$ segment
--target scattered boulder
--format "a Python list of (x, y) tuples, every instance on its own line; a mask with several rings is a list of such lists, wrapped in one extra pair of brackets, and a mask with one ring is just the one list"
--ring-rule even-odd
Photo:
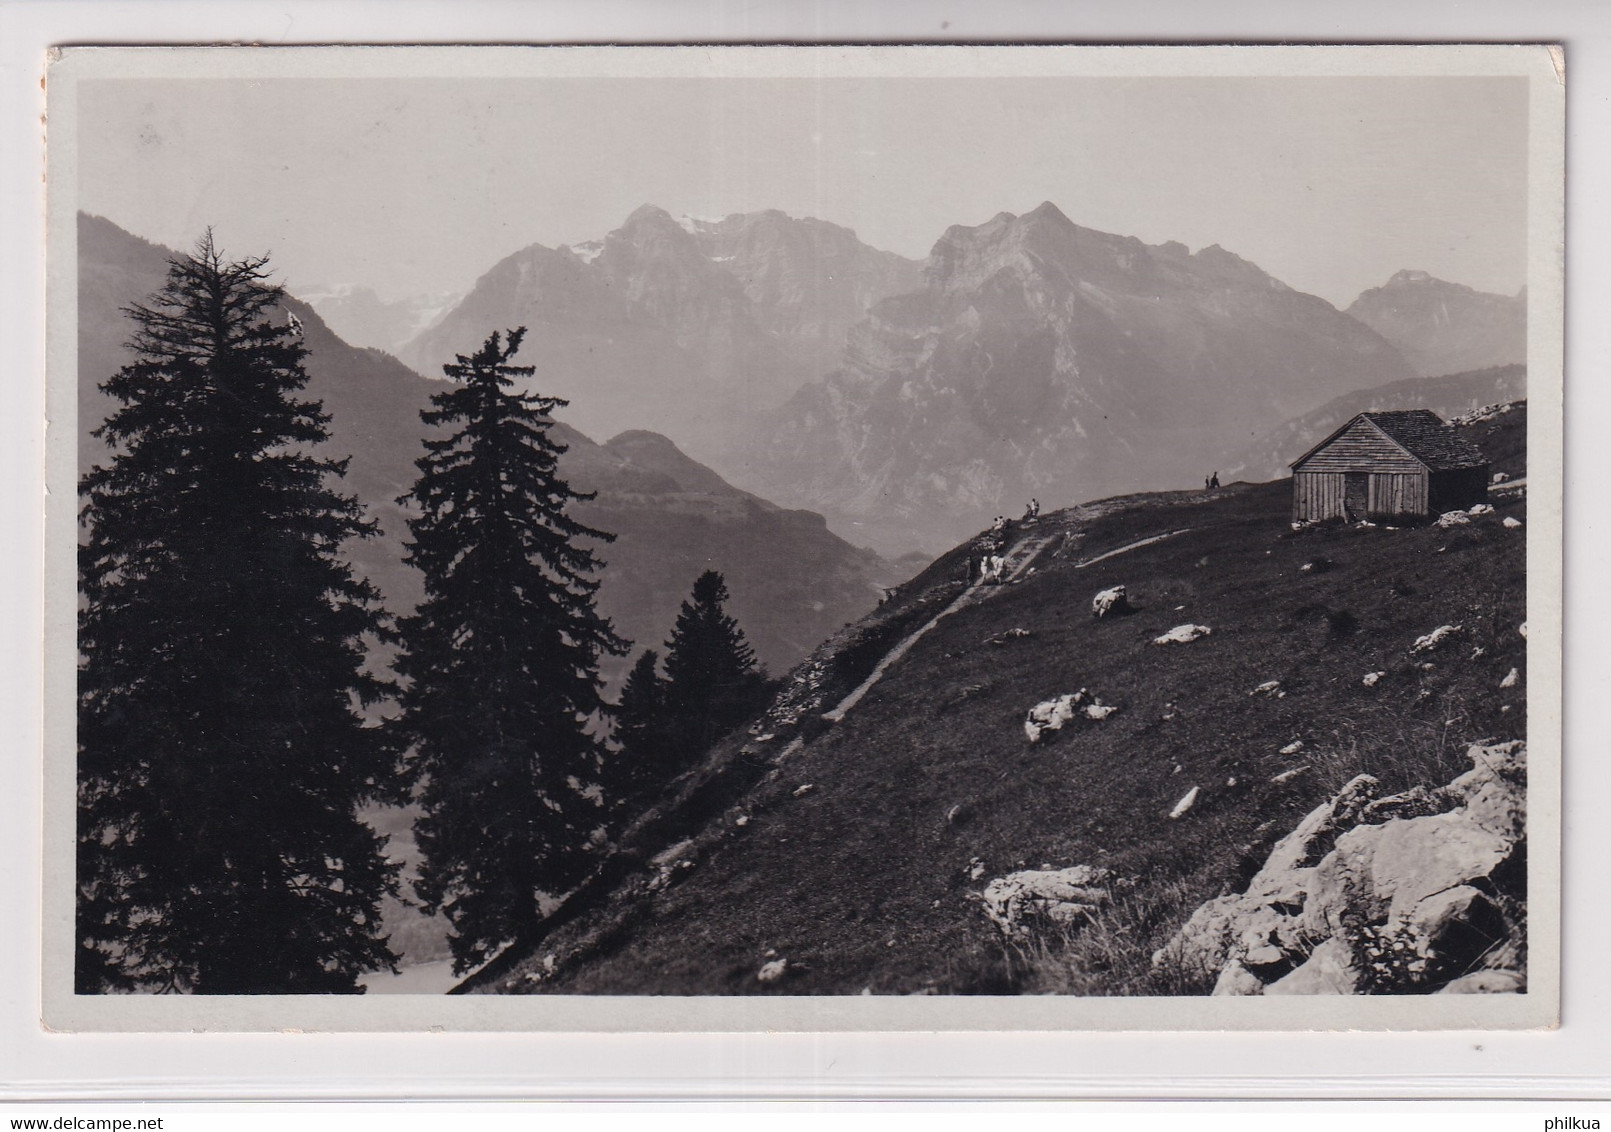
[(1029, 630), (1019, 627), (1015, 627), (986, 639), (983, 643), (988, 645), (1001, 646), (1011, 641), (1026, 638), (1032, 635)]
[(1443, 625), (1429, 633), (1417, 638), (1409, 650), (1411, 655), (1432, 651), (1448, 638), (1463, 633), (1463, 627), (1458, 625)]
[(1304, 764), (1276, 774), (1269, 780), (1273, 784), (1285, 784), (1311, 768), (1309, 764)]
[(1298, 753), (1303, 748), (1304, 744), (1302, 740), (1294, 740), (1280, 749), (1279, 753), (1283, 755), (1290, 755)]
[(1374, 671), (1366, 674), (1362, 680), (1363, 685), (1367, 687), (1374, 687), (1387, 673), (1384, 671)]
[(1098, 619), (1132, 612), (1132, 607), (1128, 604), (1126, 586), (1120, 585), (1099, 592), (1092, 598), (1092, 615)]
[(1044, 732), (1059, 730), (1074, 717), (1075, 706), (1083, 697), (1083, 688), (1080, 692), (1065, 694), (1037, 704), (1030, 708), (1023, 726), (1027, 738), (1031, 743), (1038, 742)]
[(1486, 503), (1480, 503), (1473, 506), (1466, 511), (1467, 515), (1475, 517), (1494, 513), (1494, 507)]
[(1200, 794), (1200, 787), (1194, 785), (1188, 792), (1179, 799), (1168, 815), (1171, 820), (1177, 820), (1186, 814), (1195, 804)]
[(1443, 528), (1451, 528), (1456, 526), (1469, 524), (1470, 518), (1464, 510), (1443, 513), (1436, 521), (1436, 526)]
[(1512, 667), (1504, 678), (1500, 682), (1499, 687), (1504, 688), (1510, 688), (1516, 686), (1519, 680), (1519, 672), (1517, 668)]
[(1509, 529), (1513, 529), (1518, 528), (1522, 525), (1521, 521), (1512, 516), (1507, 516), (1502, 521), (1502, 526)]
[(1216, 977), (1215, 994), (1492, 993), (1525, 989), (1523, 895), (1508, 890), (1525, 854), (1525, 744), (1513, 742), (1468, 748), (1474, 768), (1444, 786), (1382, 797), (1377, 780), (1361, 774), (1306, 817), (1276, 845), (1244, 893), (1216, 898), (1200, 906), (1176, 936), (1152, 958), (1156, 965), (1172, 964)]
[(757, 972), (756, 978), (758, 982), (765, 983), (776, 982), (784, 976), (789, 969), (789, 961), (785, 958), (779, 958), (764, 963)]
[(815, 784), (807, 783), (799, 786), (792, 792), (792, 796), (797, 798), (805, 795), (811, 792), (815, 789)]
[(1046, 869), (1015, 872), (992, 880), (983, 891), (984, 913), (1009, 939), (1027, 936), (1036, 924), (1069, 925), (1084, 919), (1109, 900), (1112, 875), (1107, 869), (1088, 865), (1077, 865), (1057, 870)]
[(1210, 627), (1188, 623), (1177, 626), (1152, 641), (1153, 645), (1165, 645), (1177, 643), (1189, 643), (1210, 635), (1212, 631)]
[(1262, 683), (1252, 690), (1248, 695), (1262, 695), (1277, 698), (1284, 698), (1286, 693), (1282, 688), (1280, 680), (1270, 680)]
[(1060, 730), (1079, 715), (1094, 721), (1104, 720), (1119, 709), (1115, 706), (1102, 704), (1099, 697), (1089, 695), (1086, 689), (1082, 688), (1075, 692), (1068, 693), (1034, 705), (1028, 712), (1023, 727), (1027, 738), (1031, 743), (1038, 742), (1046, 732)]

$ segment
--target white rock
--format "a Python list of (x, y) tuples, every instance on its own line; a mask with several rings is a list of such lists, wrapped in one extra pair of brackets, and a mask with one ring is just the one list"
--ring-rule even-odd
[(1076, 706), (1084, 700), (1085, 689), (1062, 695), (1035, 705), (1028, 712), (1023, 728), (1029, 742), (1037, 742), (1044, 732), (1059, 730), (1074, 718)]
[(1302, 740), (1296, 740), (1281, 748), (1279, 753), (1283, 755), (1290, 755), (1295, 754), (1302, 750), (1304, 745)]
[(807, 783), (799, 786), (793, 792), (793, 797), (800, 797), (814, 790), (815, 788), (814, 784)]
[(1447, 638), (1463, 632), (1463, 627), (1459, 625), (1442, 625), (1431, 632), (1416, 639), (1409, 651), (1412, 655), (1433, 650)]
[(1117, 706), (1092, 703), (1083, 709), (1087, 718), (1097, 721), (1103, 720), (1119, 710)]
[(1521, 521), (1512, 516), (1507, 516), (1502, 521), (1502, 526), (1506, 528), (1513, 529), (1518, 528), (1522, 525)]
[(1362, 682), (1366, 687), (1373, 687), (1378, 683), (1380, 679), (1386, 675), (1386, 671), (1376, 671), (1368, 673), (1363, 677)]
[(1500, 688), (1508, 688), (1516, 686), (1519, 680), (1519, 670), (1513, 666), (1499, 684)]
[(1466, 513), (1471, 516), (1479, 516), (1493, 513), (1494, 509), (1492, 505), (1485, 503), (1479, 503), (1468, 509)]
[(739, 827), (744, 827), (748, 825), (750, 820), (749, 815), (740, 815), (735, 820), (735, 825)]
[(1152, 641), (1153, 645), (1165, 645), (1175, 643), (1189, 643), (1211, 634), (1211, 627), (1187, 623), (1177, 626)]
[(1251, 695), (1273, 695), (1280, 691), (1281, 685), (1280, 680), (1271, 680), (1260, 684), (1248, 694)]
[(1308, 763), (1300, 766), (1278, 773), (1269, 780), (1273, 784), (1282, 784), (1290, 781), (1311, 768)]
[(983, 861), (979, 857), (974, 857), (969, 861), (968, 872), (969, 878), (976, 881), (983, 878), (986, 871), (986, 867)]
[(1469, 524), (1470, 520), (1466, 512), (1462, 511), (1452, 511), (1441, 514), (1435, 524), (1441, 528), (1450, 528), (1455, 526)]
[(1520, 636), (1527, 639), (1527, 622), (1524, 621), (1519, 625), (1517, 630)]
[(1506, 482), (1510, 477), (1507, 473), (1501, 472), (1494, 472), (1491, 478), (1491, 482), (1496, 484)]
[(1093, 597), (1091, 606), (1093, 616), (1099, 618), (1105, 617), (1112, 613), (1121, 613), (1129, 609), (1125, 585), (1119, 585), (1099, 592)]
[(788, 959), (776, 959), (763, 964), (759, 970), (756, 977), (758, 982), (767, 983), (775, 982), (785, 974), (788, 968)]
[(1199, 797), (1200, 791), (1199, 786), (1193, 786), (1176, 804), (1167, 816), (1172, 820), (1179, 819), (1191, 809)]

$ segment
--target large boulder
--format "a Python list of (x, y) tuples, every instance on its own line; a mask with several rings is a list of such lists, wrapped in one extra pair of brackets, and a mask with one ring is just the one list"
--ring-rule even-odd
[(1525, 856), (1525, 744), (1513, 742), (1469, 748), (1472, 769), (1436, 791), (1419, 788), (1383, 798), (1378, 780), (1362, 774), (1312, 812), (1276, 846), (1243, 893), (1219, 897), (1202, 905), (1153, 961), (1215, 976), (1215, 994), (1309, 994), (1482, 992), (1525, 989), (1523, 913), (1520, 893), (1508, 892)]

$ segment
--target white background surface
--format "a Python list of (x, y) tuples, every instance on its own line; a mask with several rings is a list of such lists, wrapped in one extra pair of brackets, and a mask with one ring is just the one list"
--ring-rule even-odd
[[(0, 782), (0, 1095), (84, 1097), (385, 1096), (787, 1096), (801, 1099), (866, 1096), (1377, 1096), (1611, 1097), (1611, 972), (1604, 958), (1611, 928), (1603, 863), (1611, 858), (1611, 744), (1599, 717), (1608, 673), (1602, 635), (1611, 631), (1604, 589), (1606, 530), (1600, 423), (1608, 418), (1606, 330), (1611, 299), (1605, 214), (1611, 195), (1605, 148), (1611, 131), (1611, 18), (1594, 2), (1328, 3), (897, 4), (436, 2), (36, 3), (0, 0), (0, 484), (0, 530), (6, 534), (0, 609)], [(39, 1030), (39, 601), (43, 415), (43, 222), (39, 136), (42, 53), (50, 43), (252, 42), (624, 42), (776, 41), (1376, 42), (1555, 41), (1566, 43), (1568, 83), (1567, 607), (1564, 1026), (1555, 1033), (1238, 1035), (1126, 1034), (692, 1035), (48, 1035)]]

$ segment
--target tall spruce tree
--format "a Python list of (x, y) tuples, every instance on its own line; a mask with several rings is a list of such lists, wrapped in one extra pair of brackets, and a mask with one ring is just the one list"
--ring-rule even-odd
[(424, 781), (416, 833), (424, 859), (416, 889), (428, 908), (446, 911), (456, 971), (465, 971), (540, 919), (542, 896), (565, 893), (590, 867), (589, 836), (604, 823), (600, 785), (603, 747), (592, 726), (605, 711), (597, 665), (601, 654), (626, 649), (593, 605), (600, 564), (583, 540), (611, 541), (613, 536), (582, 525), (567, 514), (570, 503), (592, 497), (572, 490), (556, 469), (565, 447), (549, 435), (553, 410), (568, 403), (559, 398), (514, 392), (512, 379), (531, 375), (534, 368), (509, 365), (525, 334), (523, 328), (491, 336), (477, 353), (443, 369), (455, 386), (436, 395), (422, 419), (448, 434), (428, 441), (415, 488), (402, 500), (418, 508), (406, 559), (424, 575), (425, 601), (402, 625), (404, 647), (395, 667), (406, 680), (400, 726)]
[(683, 603), (667, 644), (665, 701), (674, 773), (678, 773), (720, 738), (733, 730), (762, 706), (767, 692), (766, 678), (758, 668), (753, 651), (736, 621), (724, 611), (729, 595), (722, 574), (709, 569), (695, 581), (690, 599)]
[(360, 710), (380, 699), (388, 687), (365, 670), (364, 636), (387, 632), (372, 587), (356, 579), (341, 555), (342, 541), (375, 533), (356, 501), (327, 487), (346, 463), (307, 454), (328, 437), (320, 404), (295, 397), (307, 381), (300, 338), (272, 315), (284, 294), (267, 283), (266, 258), (225, 263), (208, 232), (193, 255), (171, 260), (166, 283), (146, 304), (129, 307), (136, 359), (101, 386), (120, 405), (97, 432), (111, 447), (111, 460), (83, 477), (79, 698), (78, 991), (124, 989), (227, 993), (356, 992), (359, 973), (396, 965), (380, 929), (379, 899), (397, 886), (380, 837), (357, 817), (358, 804), (394, 789), (398, 760), (379, 727), (366, 726)]

